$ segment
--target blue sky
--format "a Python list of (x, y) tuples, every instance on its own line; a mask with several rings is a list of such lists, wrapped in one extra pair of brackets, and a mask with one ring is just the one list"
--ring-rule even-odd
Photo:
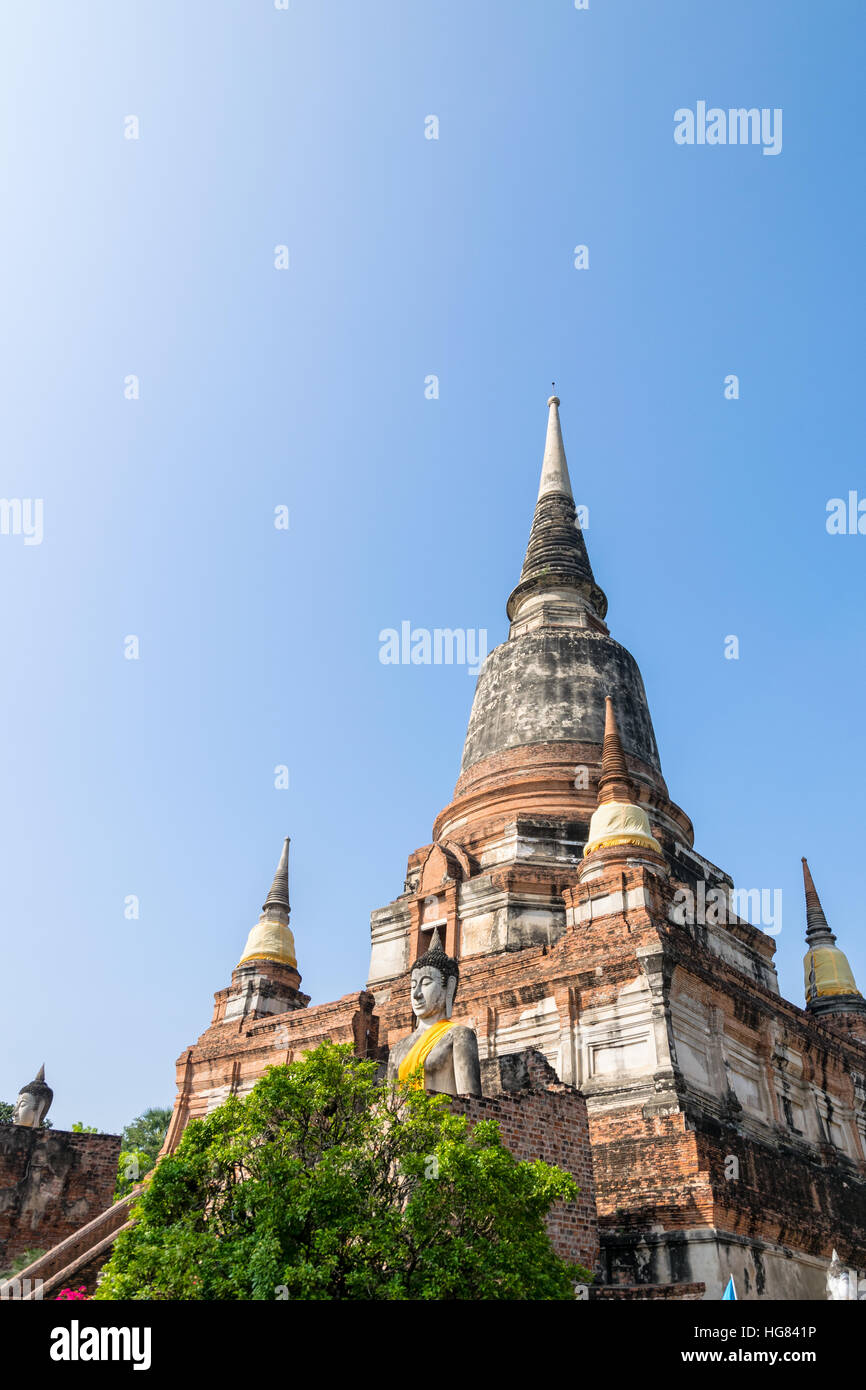
[[(589, 507), (588, 546), (615, 636), (635, 654), (644, 677), (669, 790), (696, 823), (696, 848), (745, 886), (783, 889), (778, 958), (783, 993), (802, 999), (801, 854), (807, 854), (830, 921), (866, 988), (862, 870), (864, 537), (826, 534), (827, 499), (866, 489), (862, 420), (864, 13), (859, 4), (590, 0), (406, 3), (344, 0), (213, 0), (61, 6), (35, 1), (6, 9), (0, 28), (3, 218), (0, 362), (3, 497), (44, 499), (43, 544), (0, 535), (3, 653), (0, 849), (5, 1024), (0, 1096), (11, 1099), (44, 1060), (59, 1127), (80, 1120), (114, 1131), (148, 1105), (172, 1102), (175, 1058), (205, 1029), (270, 883), (284, 833), (292, 834), (292, 919), (305, 989), (319, 1002), (362, 987), (369, 959), (369, 913), (401, 892), (406, 862), (452, 794), (475, 682), (461, 667), (381, 665), (378, 632), (392, 626), (487, 628), (491, 647), (506, 636), (505, 601), (520, 569), (538, 481), (550, 379), (556, 379), (576, 499)], [(674, 111), (698, 103), (783, 109), (783, 151), (674, 144)], [(589, 270), (573, 269), (575, 245), (589, 246)], [(724, 399), (726, 374), (739, 375), (740, 399)], [(140, 377), (140, 400), (123, 398), (127, 375)], [(726, 635), (739, 636), (740, 660), (724, 659)], [(274, 246), (289, 247), (289, 270), (274, 269)], [(289, 531), (273, 528), (276, 506), (289, 507)], [(123, 659), (129, 634), (140, 638), (140, 660)], [(123, 139), (126, 116), (139, 117), (139, 140)], [(289, 790), (274, 789), (276, 765), (289, 767)], [(428, 374), (440, 378), (439, 399), (424, 398)], [(439, 140), (424, 139), (429, 114), (439, 117)]]

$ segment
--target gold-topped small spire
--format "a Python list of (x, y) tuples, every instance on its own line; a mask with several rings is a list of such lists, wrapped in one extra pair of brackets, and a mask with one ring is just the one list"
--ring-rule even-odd
[(647, 814), (635, 801), (635, 792), (628, 772), (612, 699), (607, 695), (605, 702), (605, 724), (597, 807), (591, 819), (584, 857), (599, 849), (617, 845), (641, 847), (661, 854), (661, 847), (652, 834)]
[(629, 777), (615, 714), (612, 697), (608, 694), (605, 698), (605, 723), (598, 797), (599, 805), (612, 801), (630, 802), (634, 800), (634, 790)]
[(807, 949), (804, 959), (804, 987), (807, 1004), (811, 1006), (821, 1001), (831, 1000), (835, 997), (861, 997), (852, 970), (845, 953), (836, 945), (836, 937), (830, 929), (811, 874), (807, 860), (803, 856), (802, 863), (807, 919)]
[(239, 965), (255, 960), (267, 960), (297, 968), (294, 939), (288, 924), (290, 914), (288, 874), (290, 837), (286, 837), (272, 885), (264, 904), (259, 919), (250, 932)]

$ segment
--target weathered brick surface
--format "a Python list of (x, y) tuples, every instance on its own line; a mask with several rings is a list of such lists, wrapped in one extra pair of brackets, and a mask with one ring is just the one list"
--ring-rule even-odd
[(242, 983), (236, 970), (232, 987), (215, 995), (214, 1021), (197, 1043), (177, 1060), (177, 1097), (163, 1151), (174, 1151), (188, 1121), (205, 1115), (231, 1094), (246, 1095), (268, 1066), (288, 1064), (326, 1040), (352, 1045), (358, 1057), (379, 1058), (378, 1020), (372, 995), (362, 990), (330, 1003), (311, 1007), (292, 1008), (283, 1013), (258, 1017), (254, 1013), (225, 1023), (226, 1003)]
[(47, 1249), (79, 1230), (111, 1203), (116, 1182), (121, 1136), (87, 1134), (0, 1124), (0, 1270), (7, 1268), (20, 1253), (33, 1248)]
[[(757, 1267), (767, 1246), (817, 1260), (828, 1259), (835, 1245), (845, 1263), (866, 1268), (866, 1058), (858, 1017), (819, 1019), (777, 994), (772, 969), (774, 939), (736, 917), (724, 924), (730, 957), (712, 949), (705, 926), (680, 926), (669, 918), (675, 880), (610, 853), (592, 883), (564, 866), (501, 865), (484, 877), (494, 887), (531, 887), (542, 904), (544, 881), (566, 906), (562, 925), (551, 943), (463, 957), (455, 1017), (475, 1025), (483, 1058), (492, 1058), (518, 1031), (535, 1035), (564, 1081), (578, 1083), (588, 1102), (605, 1277), (636, 1285), (662, 1278), (693, 1283), (690, 1249), (698, 1231), (722, 1249), (743, 1238), (754, 1246), (758, 1297), (762, 1287)], [(649, 1060), (633, 1071), (595, 1073), (592, 1050), (580, 1052), (586, 1021), (638, 998), (645, 991)], [(708, 1046), (718, 1053), (718, 1075), (697, 1088), (679, 1057), (673, 1011), (682, 998), (702, 1015)], [(413, 1026), (405, 976), (376, 988), (384, 1043)], [(731, 1078), (745, 1056), (759, 1104), (751, 1108), (734, 1093)], [(586, 911), (604, 897), (629, 904), (628, 910)], [(471, 825), (471, 849), (479, 850), (486, 829), (478, 818)], [(732, 1156), (741, 1164), (738, 1179), (725, 1175)], [(652, 1244), (659, 1232), (671, 1234), (665, 1251)], [(533, 821), (520, 820), (520, 835), (529, 841)], [(459, 952), (460, 921), (447, 928)], [(509, 794), (504, 772), (495, 797)], [(813, 1297), (818, 1277), (805, 1271)], [(789, 1100), (801, 1103), (802, 1115), (785, 1106)]]
[[(413, 1028), (407, 968), (435, 920), (447, 950), (460, 958), (461, 978), (453, 1016), (476, 1029), (485, 1079), (494, 1060), (531, 1046), (542, 1050), (564, 1084), (578, 1088), (587, 1102), (604, 1277), (622, 1284), (713, 1282), (709, 1297), (745, 1240), (754, 1252), (753, 1289), (761, 1291), (760, 1260), (799, 1260), (801, 1286), (815, 1296), (816, 1264), (835, 1248), (849, 1265), (866, 1271), (866, 1053), (861, 1016), (817, 1018), (777, 994), (773, 937), (731, 914), (720, 937), (702, 919), (680, 926), (671, 913), (676, 889), (731, 881), (692, 851), (692, 822), (672, 801), (657, 769), (628, 755), (628, 769), (664, 854), (648, 862), (629, 848), (600, 850), (588, 870), (580, 855), (596, 800), (599, 747), (578, 743), (543, 743), (499, 752), (467, 769), (434, 826), (434, 842), (410, 854), (401, 897), (374, 915), (374, 991), (306, 1009), (299, 993), (281, 1015), (237, 1019), (238, 979), (218, 994), (213, 1024), (178, 1063), (178, 1102), (168, 1144), (173, 1146), (189, 1116), (204, 1113), (227, 1093), (246, 1093), (267, 1065), (291, 1060), (326, 1037), (352, 1043), (358, 1055), (386, 1057), (388, 1046)], [(575, 785), (575, 765), (591, 770), (587, 784)], [(725, 1175), (731, 1156), (741, 1164), (738, 1179)]]
[(594, 1181), (585, 1101), (578, 1091), (561, 1083), (539, 1055), (530, 1054), (530, 1067), (525, 1088), (485, 1097), (461, 1097), (452, 1101), (452, 1108), (466, 1115), (472, 1125), (485, 1118), (497, 1121), (504, 1144), (520, 1160), (540, 1159), (573, 1174), (580, 1187), (579, 1197), (572, 1203), (558, 1203), (551, 1211), (547, 1223), (553, 1245), (563, 1258), (580, 1263), (594, 1273), (599, 1252)]
[[(523, 866), (498, 868), (489, 878), (512, 888), (546, 889), (565, 907), (561, 935), (549, 944), (463, 957), (454, 1018), (475, 1026), (485, 1070), (519, 1035), (547, 1052), (562, 1082), (581, 1087), (588, 1109), (605, 1277), (626, 1282), (693, 1281), (686, 1247), (695, 1229), (745, 1238), (828, 1259), (833, 1246), (852, 1266), (866, 1267), (866, 1157), (863, 1147), (865, 1047), (850, 1031), (818, 1020), (774, 992), (768, 984), (774, 941), (745, 922), (730, 922), (728, 937), (756, 963), (751, 977), (709, 948), (705, 932), (678, 927), (668, 919), (671, 885), (648, 874), (640, 865), (610, 863), (591, 891), (638, 898), (628, 909), (579, 920), (590, 891), (574, 869)], [(217, 997), (216, 1021), (178, 1064), (179, 1097), (170, 1140), (175, 1143), (188, 1116), (203, 1113), (231, 1090), (244, 1094), (268, 1065), (291, 1060), (326, 1037), (352, 1043), (358, 1054), (385, 1057), (388, 1043), (413, 1027), (406, 975), (368, 994), (268, 1017), (222, 1023), (224, 990)], [(684, 995), (704, 1011), (728, 1047), (742, 1048), (756, 1059), (766, 1112), (759, 1123), (738, 1101), (728, 1085), (697, 1092), (681, 1068), (672, 1037), (671, 1004)], [(645, 989), (657, 1017), (655, 1065), (641, 1073), (595, 1077), (578, 1047), (583, 1021)], [(846, 1155), (828, 1141), (794, 1132), (783, 1107), (789, 1055), (798, 1057), (803, 1081), (846, 1121), (851, 1152)], [(642, 1233), (662, 1231), (674, 1237), (664, 1258), (638, 1249)], [(418, 894), (436, 885), (423, 879), (430, 854), (417, 855)], [(435, 867), (461, 873), (455, 854), (442, 852)], [(741, 1177), (732, 1183), (724, 1175), (731, 1154), (741, 1162)], [(448, 946), (460, 950), (459, 921), (448, 926)], [(456, 904), (453, 884), (442, 901)]]
[[(43, 1281), (42, 1298), (51, 1298), (65, 1286), (76, 1288), (84, 1282), (92, 1293), (95, 1286), (96, 1276), (110, 1253), (111, 1247), (118, 1234), (129, 1222), (130, 1210), (143, 1189), (140, 1185), (125, 1198), (113, 1203), (93, 1219), (60, 1242), (47, 1249), (36, 1261), (20, 1272), (18, 1278)], [(0, 1297), (5, 1296), (5, 1288), (0, 1284)]]
[[(660, 767), (645, 694), (635, 662), (608, 636), (603, 598), (560, 502), (542, 502), (529, 552), (553, 556), (549, 567), (532, 565), (532, 605), (522, 580), (510, 602), (511, 638), (490, 655), (479, 680), (462, 769), (452, 800), (435, 818), (431, 842), (410, 854), (402, 893), (374, 914), (370, 990), (310, 1008), (296, 971), (263, 963), (236, 971), (228, 989), (217, 992), (212, 1025), (177, 1063), (178, 1095), (165, 1149), (172, 1150), (189, 1119), (250, 1088), (267, 1066), (293, 1060), (326, 1038), (352, 1044), (357, 1055), (385, 1059), (389, 1045), (412, 1029), (407, 970), (435, 924), (446, 949), (461, 960), (455, 1020), (476, 1028), (486, 1081), (495, 1060), (533, 1046), (543, 1052), (566, 1087), (578, 1087), (587, 1102), (604, 1270), (618, 1286), (698, 1288), (705, 1276), (710, 1298), (732, 1270), (760, 1296), (823, 1297), (821, 1262), (835, 1245), (844, 1262), (866, 1273), (866, 1022), (860, 1013), (820, 1018), (778, 996), (772, 937), (727, 911), (722, 926), (694, 913), (688, 925), (672, 911), (679, 891), (733, 890), (731, 878), (695, 851), (692, 821), (670, 798)], [(605, 693), (613, 690), (631, 793), (647, 814), (660, 854), (614, 843), (582, 856), (598, 800)], [(522, 1153), (567, 1151), (559, 1124), (578, 1112), (565, 1092), (549, 1091), (542, 1125), (537, 1096), (509, 1102), (501, 1121)], [(487, 1088), (477, 1113), (496, 1113), (506, 1102)]]
[[(451, 1102), (455, 1112), (466, 1114), (472, 1126), (483, 1118), (496, 1121), (505, 1144), (518, 1159), (540, 1158), (573, 1174), (581, 1189), (575, 1202), (556, 1204), (547, 1222), (553, 1244), (563, 1257), (595, 1271), (599, 1248), (594, 1186), (586, 1103), (578, 1091), (561, 1083), (540, 1054), (530, 1051), (519, 1056), (498, 1059), (496, 1066), (485, 1068), (491, 1093), (485, 1097), (458, 1097)], [(101, 1267), (110, 1254), (113, 1241), (127, 1222), (137, 1189), (130, 1198), (115, 1204), (47, 1253), (24, 1272), (25, 1278), (44, 1280), (43, 1296), (50, 1299), (65, 1285), (84, 1286), (92, 1293)]]
[(703, 1299), (707, 1287), (701, 1282), (657, 1285), (609, 1285), (589, 1286), (589, 1301), (690, 1301)]

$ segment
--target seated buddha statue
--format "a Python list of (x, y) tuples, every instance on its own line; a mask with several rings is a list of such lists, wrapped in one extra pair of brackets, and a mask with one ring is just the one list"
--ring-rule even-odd
[(458, 961), (446, 954), (435, 929), (430, 948), (415, 961), (411, 969), (410, 999), (417, 1022), (414, 1031), (397, 1042), (391, 1050), (388, 1065), (388, 1079), (412, 1082), (428, 1090), (453, 1095), (481, 1095), (480, 1066), (476, 1034), (473, 1029), (453, 1021), (451, 1016), (459, 979)]

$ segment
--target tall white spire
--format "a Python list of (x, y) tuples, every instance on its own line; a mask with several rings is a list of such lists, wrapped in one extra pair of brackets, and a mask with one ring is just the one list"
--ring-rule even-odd
[(548, 400), (549, 414), (538, 499), (550, 493), (560, 493), (573, 501), (573, 496), (562, 436), (559, 415), (560, 399), (553, 394)]
[(510, 638), (540, 626), (592, 626), (605, 632), (603, 622), (607, 607), (606, 597), (594, 580), (583, 534), (577, 519), (559, 419), (559, 398), (553, 394), (548, 400), (548, 419), (539, 491), (519, 583), (508, 600), (507, 612), (512, 624)]

